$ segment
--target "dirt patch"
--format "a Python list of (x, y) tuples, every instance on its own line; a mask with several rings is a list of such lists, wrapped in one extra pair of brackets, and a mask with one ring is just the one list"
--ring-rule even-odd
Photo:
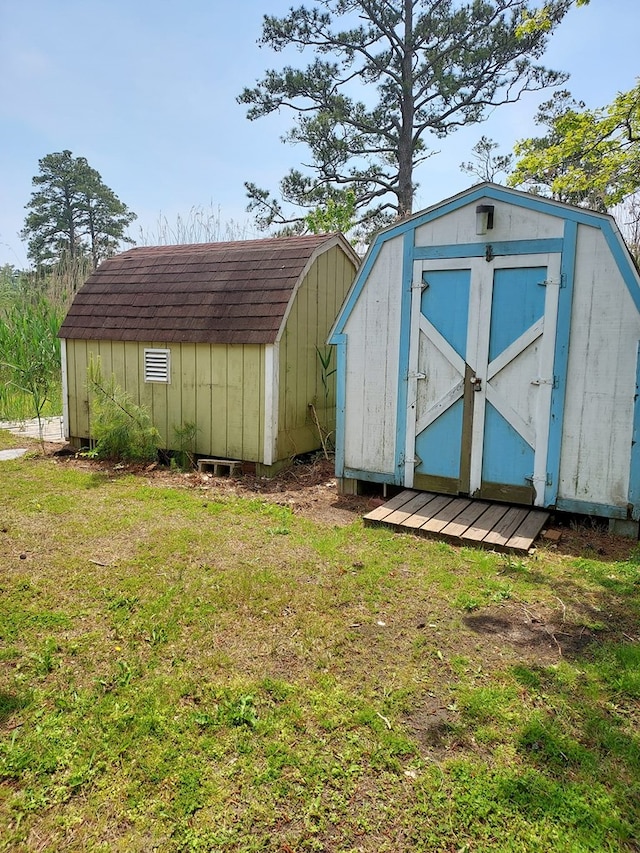
[(294, 513), (318, 522), (342, 527), (353, 522), (380, 502), (376, 498), (356, 496), (342, 496), (338, 494), (333, 461), (318, 457), (300, 459), (273, 478), (258, 477), (250, 472), (237, 476), (214, 476), (209, 473), (190, 472), (186, 473), (154, 464), (145, 466), (120, 464), (90, 460), (60, 450), (59, 446), (46, 447), (46, 455), (54, 455), (59, 463), (94, 472), (98, 471), (111, 477), (134, 473), (155, 484), (210, 492), (214, 495), (231, 495), (240, 497), (259, 498), (290, 508)]
[(608, 522), (603, 519), (595, 519), (554, 512), (546, 529), (559, 537), (556, 541), (545, 539), (544, 532), (536, 544), (538, 547), (565, 554), (589, 559), (611, 561), (625, 561), (638, 545), (637, 541), (630, 538), (612, 534), (608, 530)]
[(404, 720), (407, 729), (415, 739), (419, 745), (423, 754), (429, 755), (433, 758), (440, 758), (454, 749), (456, 745), (454, 734), (458, 715), (444, 705), (436, 697), (427, 697), (423, 705), (414, 708), (410, 714), (406, 714)]
[(462, 621), (471, 631), (497, 643), (502, 647), (506, 644), (517, 648), (519, 653), (531, 654), (537, 658), (549, 656), (573, 657), (583, 651), (594, 639), (596, 634), (584, 625), (563, 619), (562, 613), (542, 614), (534, 613), (524, 605), (511, 604), (493, 608), (484, 608), (482, 612), (467, 614)]

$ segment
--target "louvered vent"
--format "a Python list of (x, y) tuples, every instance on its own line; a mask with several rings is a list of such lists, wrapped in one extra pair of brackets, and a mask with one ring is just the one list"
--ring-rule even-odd
[(170, 349), (144, 349), (144, 382), (156, 382), (169, 383), (170, 379)]

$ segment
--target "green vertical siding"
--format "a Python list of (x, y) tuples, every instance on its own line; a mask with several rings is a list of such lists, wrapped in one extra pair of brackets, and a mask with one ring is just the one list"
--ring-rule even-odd
[[(161, 446), (167, 449), (177, 449), (175, 428), (191, 422), (197, 425), (196, 450), (197, 454), (262, 462), (264, 438), (264, 348), (257, 345), (236, 345), (178, 344), (67, 340), (69, 422), (70, 436), (77, 442), (91, 438), (87, 384), (87, 369), (91, 358), (100, 358), (104, 377), (114, 374), (119, 385), (137, 403), (147, 408), (161, 437)], [(146, 347), (168, 348), (171, 353), (171, 380), (169, 384), (144, 382), (144, 351)]]
[[(194, 396), (194, 404), (195, 408), (191, 422), (195, 423), (197, 430), (196, 439), (197, 447), (211, 448), (214, 433), (212, 419), (212, 347), (204, 345), (194, 346), (194, 374), (197, 378), (198, 384), (198, 394)], [(182, 423), (188, 423), (190, 419), (185, 419)], [(202, 452), (211, 452), (207, 450)]]
[(86, 341), (67, 341), (67, 356), (70, 432), (74, 435), (85, 437), (90, 434), (89, 413), (89, 408), (86, 389), (86, 374), (88, 359)]
[(221, 346), (213, 346), (210, 349), (211, 361), (212, 391), (210, 409), (210, 415), (212, 434), (211, 447), (228, 447), (228, 420), (227, 347)]
[[(326, 339), (355, 276), (355, 266), (338, 245), (318, 257), (301, 284), (292, 305), (279, 346), (280, 381), (279, 386), (278, 459), (320, 448), (320, 441), (309, 411), (309, 403), (315, 406), (321, 423), (331, 432), (335, 426), (335, 373), (329, 380), (330, 393), (326, 401), (322, 381), (322, 367), (315, 348), (327, 353)], [(335, 354), (330, 369), (335, 367)]]

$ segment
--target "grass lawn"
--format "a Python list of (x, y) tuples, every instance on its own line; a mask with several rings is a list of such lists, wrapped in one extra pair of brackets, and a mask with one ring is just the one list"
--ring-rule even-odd
[(640, 850), (640, 551), (624, 543), (615, 560), (585, 546), (584, 553), (541, 547), (532, 557), (507, 556), (364, 527), (357, 513), (346, 526), (317, 521), (259, 495), (242, 497), (191, 478), (168, 486), (150, 476), (29, 456), (0, 464), (0, 851), (210, 851), (214, 853), (404, 851), (634, 851)]

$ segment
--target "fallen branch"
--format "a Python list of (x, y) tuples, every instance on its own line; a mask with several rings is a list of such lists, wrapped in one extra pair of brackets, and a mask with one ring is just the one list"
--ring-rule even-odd
[(391, 723), (388, 718), (383, 715), (379, 712), (376, 712), (377, 716), (383, 721), (389, 730), (393, 729)]
[(329, 456), (327, 449), (326, 443), (318, 417), (314, 405), (310, 403), (308, 404), (310, 409), (318, 432), (322, 446), (325, 458), (328, 460)]

